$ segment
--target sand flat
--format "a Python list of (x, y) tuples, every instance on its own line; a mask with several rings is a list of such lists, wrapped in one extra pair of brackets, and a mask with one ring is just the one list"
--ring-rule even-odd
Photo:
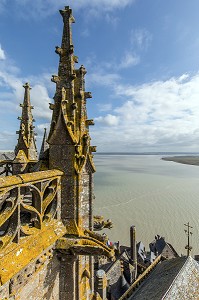
[(163, 157), (162, 160), (169, 161), (171, 161), (184, 164), (193, 165), (199, 166), (199, 156), (174, 156), (172, 157)]

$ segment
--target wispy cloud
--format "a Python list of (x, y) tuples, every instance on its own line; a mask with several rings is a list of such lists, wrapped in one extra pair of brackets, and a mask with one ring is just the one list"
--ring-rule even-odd
[(116, 69), (125, 69), (136, 65), (139, 64), (140, 60), (140, 57), (136, 54), (128, 52), (126, 52), (124, 56), (123, 56), (121, 61), (120, 64), (116, 65)]
[(0, 3), (0, 13), (4, 12), (5, 7), (6, 3), (6, 0), (1, 0)]
[[(91, 59), (91, 57), (87, 60), (89, 67), (92, 65), (92, 69), (96, 70), (90, 75), (88, 74), (89, 79), (91, 77), (93, 83), (95, 81), (100, 83), (101, 82), (102, 84), (107, 83), (107, 85), (114, 83), (115, 81), (120, 79), (120, 75), (118, 74), (120, 70), (125, 69), (136, 66), (140, 63), (140, 58), (136, 53), (128, 51), (123, 52), (118, 58), (118, 60), (114, 59), (112, 59), (107, 62), (97, 62), (96, 64), (96, 59), (94, 55)], [(105, 70), (107, 70), (106, 74)]]
[(109, 24), (110, 24), (115, 28), (116, 28), (118, 24), (119, 18), (114, 16), (109, 13), (106, 13), (105, 18), (106, 22)]
[(152, 40), (152, 35), (148, 30), (144, 29), (133, 29), (131, 32), (131, 36), (130, 38), (132, 47), (139, 50), (147, 50)]
[(97, 72), (89, 74), (88, 73), (87, 79), (88, 77), (88, 84), (91, 85), (91, 84), (105, 86), (109, 87), (115, 85), (116, 83), (120, 78), (120, 76), (116, 73), (105, 73), (100, 71), (99, 73)]
[(70, 3), (76, 7), (96, 7), (99, 9), (106, 10), (108, 11), (116, 8), (120, 8), (125, 7), (130, 4), (134, 2), (136, 1), (134, 0), (108, 0), (110, 1), (104, 0), (95, 0), (91, 1), (87, 0), (81, 0), (77, 2), (79, 3), (75, 5), (72, 0), (69, 0), (69, 4)]
[[(17, 128), (17, 124), (16, 117), (21, 115), (21, 110), (18, 105), (23, 101), (24, 93), (23, 84), (29, 81), (32, 87), (31, 92), (31, 102), (35, 109), (33, 111), (34, 118), (35, 118), (38, 125), (45, 122), (49, 122), (51, 118), (51, 112), (49, 109), (49, 102), (53, 102), (52, 101), (49, 96), (49, 92), (52, 88), (47, 82), (47, 76), (50, 83), (50, 73), (48, 77), (46, 73), (42, 75), (29, 77), (22, 77), (20, 69), (16, 65), (10, 58), (6, 57), (2, 48), (0, 48), (3, 52), (0, 52), (2, 58), (0, 61), (0, 84), (1, 88), (0, 95), (0, 123), (1, 131), (0, 140), (2, 141), (1, 148), (7, 144), (9, 149), (11, 144), (13, 148), (14, 147), (13, 143), (16, 138), (15, 132)], [(13, 127), (15, 123), (15, 127), (13, 132)], [(9, 127), (9, 130), (6, 129)], [(39, 139), (41, 138), (39, 135)]]
[(101, 112), (106, 112), (112, 110), (112, 104), (111, 103), (105, 104), (100, 104), (102, 103), (98, 104), (97, 103), (98, 109), (98, 111)]
[[(141, 59), (142, 51), (146, 51), (152, 39), (152, 35), (145, 29), (141, 29), (137, 30), (133, 30), (131, 31), (129, 43), (128, 42), (126, 43), (122, 53), (120, 53), (120, 58), (118, 52), (117, 54), (118, 58), (113, 58), (111, 59), (107, 62), (101, 62), (98, 67), (98, 68), (102, 69), (102, 67), (107, 69), (110, 74), (110, 70), (113, 72), (117, 73), (119, 70), (123, 69), (127, 69), (137, 65), (141, 63)], [(93, 57), (92, 61), (94, 61), (95, 63), (96, 57)], [(99, 74), (99, 72), (96, 73)]]
[[(84, 8), (88, 10), (87, 12), (89, 16), (98, 14), (103, 11), (105, 12), (109, 12), (119, 8), (124, 8), (128, 5), (132, 4), (135, 0), (92, 0), (93, 1), (87, 0), (77, 0), (79, 1), (68, 0), (67, 4), (65, 0), (56, 0), (58, 1), (50, 0), (46, 1), (42, 0), (14, 0), (15, 9), (19, 9), (19, 11), (22, 16), (22, 13), (24, 17), (32, 17), (36, 18), (45, 17), (58, 12), (56, 10), (60, 9), (66, 5), (70, 5), (73, 9), (77, 10), (84, 9)], [(0, 8), (3, 8), (7, 6), (6, 0), (1, 0), (2, 4), (0, 4)], [(20, 9), (23, 9), (23, 13)]]
[(5, 60), (6, 56), (5, 57), (5, 53), (1, 46), (1, 43), (0, 45), (0, 60)]

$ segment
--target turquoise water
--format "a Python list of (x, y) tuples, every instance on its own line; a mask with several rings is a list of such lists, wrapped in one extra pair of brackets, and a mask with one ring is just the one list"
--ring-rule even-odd
[(110, 218), (114, 224), (113, 229), (105, 231), (113, 242), (120, 240), (121, 244), (129, 245), (129, 228), (132, 224), (136, 226), (137, 232), (137, 241), (142, 241), (148, 249), (149, 244), (157, 234), (165, 237), (168, 242), (172, 244), (179, 254), (186, 253), (184, 248), (187, 242), (186, 236), (184, 232), (184, 223), (190, 222), (193, 227), (193, 235), (191, 239), (191, 243), (193, 247), (193, 254), (199, 254), (199, 166), (185, 165), (161, 160), (161, 155), (96, 155), (94, 159), (97, 171), (94, 176), (95, 188), (95, 193), (94, 214), (103, 215), (106, 219)]

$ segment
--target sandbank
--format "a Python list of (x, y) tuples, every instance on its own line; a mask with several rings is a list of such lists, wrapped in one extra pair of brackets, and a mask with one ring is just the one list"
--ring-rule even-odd
[(172, 157), (162, 157), (162, 160), (169, 161), (171, 161), (184, 164), (193, 165), (199, 166), (199, 156), (174, 156)]

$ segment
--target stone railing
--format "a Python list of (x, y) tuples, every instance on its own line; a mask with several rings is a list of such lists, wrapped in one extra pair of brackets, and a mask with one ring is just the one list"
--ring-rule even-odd
[(45, 225), (55, 219), (60, 219), (60, 181), (62, 172), (57, 170), (48, 170), (39, 172), (2, 177), (0, 179), (0, 253), (6, 249), (11, 244), (17, 244), (26, 237), (32, 235), (37, 234), (43, 227)]

